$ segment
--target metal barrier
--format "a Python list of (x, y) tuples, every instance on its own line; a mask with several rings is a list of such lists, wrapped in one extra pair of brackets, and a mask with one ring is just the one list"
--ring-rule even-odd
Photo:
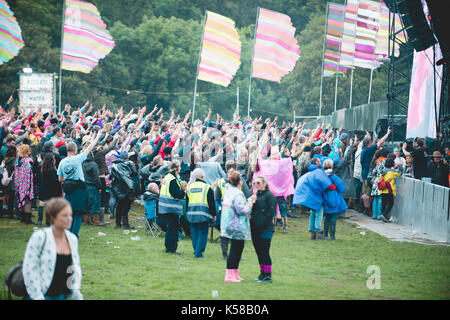
[(330, 115), (320, 117), (316, 120), (308, 121), (305, 126), (306, 129), (314, 129), (323, 123), (328, 124), (332, 124), (333, 128), (338, 128), (342, 126), (347, 130), (351, 130), (374, 131), (378, 119), (388, 114), (388, 105), (387, 101), (380, 101), (351, 108), (339, 109), (335, 111)]
[(450, 189), (445, 187), (403, 176), (399, 176), (396, 180), (397, 193), (391, 213), (397, 223), (413, 228), (413, 229), (430, 235), (442, 241), (450, 242), (450, 224), (449, 217), (450, 213), (449, 209)]

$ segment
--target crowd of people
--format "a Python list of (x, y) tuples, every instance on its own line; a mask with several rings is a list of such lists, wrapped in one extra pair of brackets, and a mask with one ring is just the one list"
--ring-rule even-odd
[[(309, 230), (312, 240), (336, 240), (336, 219), (347, 218), (345, 211), (351, 208), (388, 223), (396, 194), (395, 179), (401, 174), (449, 187), (448, 157), (450, 153), (448, 146), (439, 143), (431, 153), (424, 139), (407, 140), (390, 150), (385, 145), (391, 131), (374, 139), (369, 132), (351, 132), (324, 124), (314, 129), (306, 129), (305, 123), (280, 123), (279, 119), (246, 118), (242, 120), (235, 113), (232, 121), (226, 121), (218, 114), (213, 122), (210, 109), (206, 119), (190, 122), (190, 111), (182, 119), (172, 111), (168, 119), (164, 119), (163, 109), (156, 106), (150, 112), (144, 107), (126, 112), (121, 108), (114, 113), (105, 106), (96, 110), (88, 100), (83, 107), (73, 109), (68, 103), (62, 113), (36, 111), (25, 113), (10, 107), (11, 99), (2, 109), (0, 124), (2, 195), (2, 218), (20, 219), (23, 223), (52, 226), (59, 220), (58, 239), (64, 238), (64, 224), (75, 237), (57, 246), (58, 261), (66, 264), (65, 255), (74, 247), (83, 223), (103, 227), (114, 220), (115, 228), (132, 229), (128, 216), (132, 203), (137, 202), (144, 206), (147, 226), (160, 228), (165, 234), (165, 251), (177, 255), (178, 240), (187, 236), (191, 238), (195, 258), (204, 258), (209, 226), (219, 230), (222, 255), (227, 262), (225, 282), (240, 282), (239, 263), (246, 239), (252, 241), (260, 266), (259, 282), (272, 282), (270, 247), (276, 225), (287, 233), (287, 218), (299, 218), (299, 212), (310, 213)], [(289, 164), (287, 178), (283, 182), (290, 181), (292, 192), (285, 194), (277, 192), (277, 167), (269, 167), (270, 176), (260, 174), (267, 165), (264, 160)], [(57, 218), (57, 212), (66, 210), (68, 203), (72, 214), (70, 224)], [(34, 288), (30, 298), (42, 298), (51, 284), (47, 278), (45, 289)], [(36, 242), (43, 241), (40, 236), (32, 236), (27, 251), (38, 253)], [(46, 297), (69, 293), (65, 288), (52, 290)], [(37, 220), (33, 223), (32, 208), (37, 208)]]

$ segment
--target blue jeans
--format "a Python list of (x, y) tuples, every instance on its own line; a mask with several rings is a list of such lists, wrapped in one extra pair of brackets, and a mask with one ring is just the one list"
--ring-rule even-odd
[(88, 212), (92, 215), (101, 213), (100, 212), (100, 207), (101, 193), (100, 195), (99, 190), (96, 186), (88, 185), (87, 184), (87, 189), (89, 194), (88, 199)]
[(382, 209), (382, 196), (380, 195), (376, 196), (373, 196), (372, 210), (373, 214), (373, 218), (378, 219), (382, 218), (381, 217)]
[(73, 215), (73, 219), (71, 227), (69, 230), (71, 232), (77, 236), (77, 238), (79, 238), (78, 234), (80, 229), (81, 229), (83, 218), (83, 214), (79, 214), (75, 213)]
[(286, 198), (285, 200), (284, 196), (280, 196), (276, 197), (280, 213), (281, 217), (286, 217), (287, 215), (287, 207)]
[(316, 211), (311, 209), (310, 210), (309, 229), (309, 231), (321, 231), (322, 229), (321, 225), (323, 216), (323, 207)]
[(190, 224), (191, 228), (191, 232), (192, 244), (194, 249), (194, 253), (195, 257), (199, 257), (203, 256), (203, 252), (205, 251), (207, 243), (208, 231), (208, 223), (206, 222), (204, 223), (192, 223)]

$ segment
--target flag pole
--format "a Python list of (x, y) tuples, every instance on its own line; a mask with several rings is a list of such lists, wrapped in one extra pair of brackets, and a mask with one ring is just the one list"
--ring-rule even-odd
[(194, 123), (195, 117), (194, 119), (195, 113), (195, 107), (197, 91), (197, 84), (198, 80), (199, 66), (201, 59), (201, 55), (203, 42), (204, 32), (206, 21), (207, 15), (207, 11), (205, 10), (204, 22), (203, 23), (201, 39), (200, 44), (199, 55), (198, 59), (197, 70), (194, 88), (193, 106), (192, 113), (192, 123)]
[(352, 66), (351, 71), (351, 75), (350, 90), (349, 106), (351, 109), (352, 107), (352, 95), (353, 79), (353, 75), (354, 69)]
[(324, 54), (325, 48), (326, 34), (327, 26), (328, 10), (329, 2), (327, 2), (327, 6), (325, 20), (324, 35), (323, 48), (322, 65), (320, 77), (321, 81), (320, 82), (320, 92), (319, 111), (319, 117), (321, 117), (322, 103), (323, 82), (324, 61)]
[(338, 81), (338, 77), (339, 73), (337, 71), (336, 74), (335, 89), (335, 96), (334, 111), (336, 111), (337, 107), (337, 97)]
[(237, 94), (236, 109), (237, 115), (239, 118), (239, 87), (237, 87)]
[(250, 62), (251, 63), (250, 70), (249, 83), (248, 102), (248, 107), (247, 118), (251, 117), (250, 116), (250, 112), (251, 94), (251, 82), (252, 78), (253, 66), (254, 53), (255, 49), (256, 35), (258, 23), (260, 7), (257, 7), (257, 14), (256, 18), (254, 34), (253, 45), (252, 58)]
[(371, 97), (372, 82), (373, 74), (373, 70), (375, 69), (371, 68), (370, 79), (369, 88), (368, 103), (370, 103)]
[(61, 30), (61, 41), (60, 56), (60, 60), (59, 79), (59, 113), (61, 113), (61, 105), (62, 83), (62, 54), (63, 50), (64, 34), (65, 13), (66, 6), (66, 2), (67, 1), (63, 0), (62, 23)]

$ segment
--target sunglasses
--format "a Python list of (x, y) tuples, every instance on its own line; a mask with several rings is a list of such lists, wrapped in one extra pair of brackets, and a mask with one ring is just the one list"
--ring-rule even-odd
[(260, 185), (264, 183), (258, 181), (254, 183), (256, 184), (254, 185)]

